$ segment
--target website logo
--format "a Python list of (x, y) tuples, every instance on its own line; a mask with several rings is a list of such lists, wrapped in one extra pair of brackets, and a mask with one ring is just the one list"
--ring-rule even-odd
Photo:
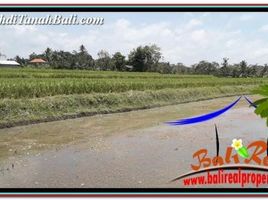
[[(233, 184), (238, 184), (243, 187), (246, 185), (254, 185), (258, 187), (263, 184), (268, 184), (268, 138), (266, 141), (258, 140), (245, 144), (241, 138), (234, 138), (230, 141), (230, 145), (226, 146), (225, 152), (220, 154), (220, 149), (219, 132), (216, 124), (215, 123), (216, 153), (214, 157), (208, 157), (209, 153), (206, 148), (202, 148), (193, 153), (193, 163), (190, 164), (190, 171), (175, 178), (170, 182), (182, 181), (184, 186), (208, 185)], [(231, 109), (241, 100), (242, 96), (235, 101), (221, 109), (199, 116), (168, 122), (165, 123), (173, 126), (192, 125), (190, 124), (201, 123), (219, 116)], [(250, 106), (256, 107), (248, 97), (244, 96), (244, 99), (248, 102)]]

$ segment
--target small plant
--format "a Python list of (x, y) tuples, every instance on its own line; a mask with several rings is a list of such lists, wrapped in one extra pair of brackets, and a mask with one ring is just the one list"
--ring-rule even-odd
[(255, 113), (261, 117), (262, 118), (266, 118), (266, 123), (268, 127), (268, 85), (264, 86), (263, 86), (253, 92), (256, 94), (258, 94), (264, 96), (264, 98), (262, 98), (254, 102), (253, 104), (256, 106)]

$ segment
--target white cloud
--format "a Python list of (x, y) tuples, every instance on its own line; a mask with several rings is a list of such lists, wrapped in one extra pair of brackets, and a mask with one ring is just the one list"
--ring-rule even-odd
[(192, 36), (193, 41), (200, 42), (201, 42), (206, 39), (206, 35), (207, 37), (206, 32), (206, 31), (202, 29), (198, 30), (194, 30), (191, 34), (191, 38)]
[(227, 48), (231, 48), (235, 46), (236, 43), (237, 45), (237, 40), (235, 39), (231, 39), (227, 41), (225, 45)]
[(188, 23), (185, 28), (187, 29), (191, 29), (197, 26), (199, 26), (203, 24), (201, 20), (197, 19), (191, 19)]
[(173, 63), (182, 62), (189, 65), (202, 60), (216, 61), (221, 62), (222, 57), (229, 57), (231, 62), (238, 62), (245, 58), (248, 62), (259, 63), (268, 61), (268, 45), (263, 41), (259, 39), (254, 39), (250, 40), (238, 29), (231, 29), (223, 27), (207, 27), (205, 22), (197, 18), (192, 17), (184, 23), (172, 23), (164, 21), (136, 24), (124, 18), (119, 19), (111, 23), (96, 27), (88, 27), (82, 30), (73, 31), (75, 29), (66, 27), (62, 28), (57, 28), (34, 26), (13, 26), (1, 28), (0, 33), (0, 37), (5, 39), (0, 41), (0, 51), (6, 54), (10, 57), (17, 55), (26, 56), (33, 52), (39, 53), (45, 50), (46, 46), (58, 50), (62, 49), (69, 51), (77, 49), (81, 44), (85, 45), (90, 53), (96, 58), (99, 50), (104, 49), (108, 51), (112, 54), (119, 50), (126, 55), (134, 48), (140, 45), (152, 44), (156, 44), (160, 47), (163, 54), (164, 60)]

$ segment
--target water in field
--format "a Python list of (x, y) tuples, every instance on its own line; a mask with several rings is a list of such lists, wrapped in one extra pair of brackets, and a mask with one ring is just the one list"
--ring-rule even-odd
[(163, 122), (205, 113), (220, 108), (234, 101), (238, 97), (223, 98), (164, 107), (125, 113), (101, 115), (96, 116), (17, 127), (0, 130), (1, 137), (0, 142), (1, 148), (0, 187), (182, 187), (182, 182), (169, 183), (170, 180), (191, 170), (190, 165), (196, 162), (192, 157), (193, 153), (201, 148), (208, 148), (210, 157), (215, 156), (216, 152), (214, 124), (218, 126), (220, 142), (220, 154), (224, 154), (226, 147), (230, 146), (233, 138), (241, 138), (245, 144), (257, 139), (266, 140), (268, 133), (268, 129), (265, 124), (265, 120), (259, 118), (243, 99), (230, 111), (211, 121), (196, 125), (176, 127), (168, 126)]

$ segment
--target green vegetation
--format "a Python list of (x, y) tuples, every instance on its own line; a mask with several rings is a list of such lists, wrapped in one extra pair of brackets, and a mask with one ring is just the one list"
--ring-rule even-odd
[(120, 112), (153, 107), (187, 102), (234, 95), (248, 94), (251, 90), (268, 83), (268, 79), (262, 78), (219, 78), (207, 75), (165, 75), (157, 73), (152, 73), (97, 71), (73, 70), (33, 69), (31, 68), (13, 69), (0, 69), (0, 127), (8, 127), (16, 125), (76, 117), (92, 115), (102, 113)]
[(256, 100), (253, 104), (258, 107), (255, 110), (255, 112), (258, 116), (259, 114), (261, 118), (266, 118), (266, 123), (268, 127), (268, 96), (267, 98), (268, 94), (268, 86), (266, 85), (263, 86), (259, 87), (258, 89), (254, 90), (254, 93), (259, 95), (263, 96), (263, 98)]
[[(139, 46), (128, 53), (128, 56), (124, 56), (121, 52), (116, 52), (111, 56), (107, 51), (103, 50), (99, 51), (98, 58), (94, 59), (87, 50), (84, 45), (80, 46), (78, 51), (75, 50), (71, 52), (60, 50), (52, 50), (51, 48), (47, 48), (43, 53), (39, 54), (34, 53), (30, 54), (28, 58), (22, 58), (17, 55), (14, 59), (23, 67), (27, 67), (29, 64), (38, 68), (65, 69), (88, 70), (115, 71), (149, 72), (157, 72), (163, 74), (179, 74), (212, 75), (219, 77), (231, 77), (235, 78), (244, 77), (268, 77), (268, 64), (249, 64), (244, 60), (238, 63), (229, 64), (229, 58), (223, 58), (222, 63), (212, 62), (201, 60), (200, 62), (187, 66), (182, 63), (171, 63), (167, 61), (163, 61), (162, 56), (161, 49), (154, 44), (152, 45)], [(47, 63), (43, 64), (31, 64), (29, 61), (35, 58), (41, 58)]]

